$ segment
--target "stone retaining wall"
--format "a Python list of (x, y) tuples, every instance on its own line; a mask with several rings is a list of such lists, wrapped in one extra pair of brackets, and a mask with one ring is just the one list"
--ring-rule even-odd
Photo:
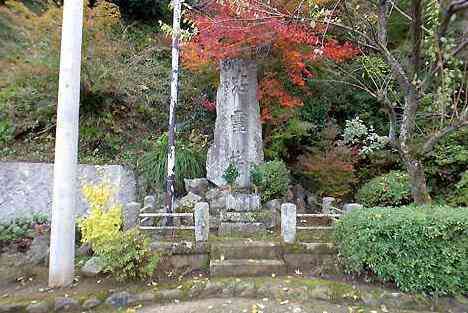
[[(50, 215), (52, 204), (53, 168), (53, 164), (43, 163), (7, 162), (0, 162), (0, 223), (7, 223), (17, 217), (25, 217), (37, 212), (45, 213)], [(94, 184), (106, 181), (115, 186), (116, 190), (114, 201), (123, 205), (131, 201), (135, 201), (136, 195), (136, 178), (132, 171), (120, 165), (106, 165), (102, 166), (84, 165), (79, 165), (79, 186), (83, 186), (83, 184)], [(86, 213), (89, 207), (80, 192), (77, 213), (77, 217)]]

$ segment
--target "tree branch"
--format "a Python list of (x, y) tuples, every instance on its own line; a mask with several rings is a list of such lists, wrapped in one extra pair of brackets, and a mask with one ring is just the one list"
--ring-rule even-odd
[(443, 18), (440, 25), (438, 33), (438, 36), (439, 40), (443, 37), (444, 37), (447, 31), (453, 15), (465, 9), (468, 9), (468, 0), (457, 0), (451, 2), (446, 10), (443, 11)]
[(411, 27), (412, 45), (411, 68), (410, 77), (414, 77), (418, 72), (420, 67), (421, 57), (422, 30), (422, 15), (421, 0), (413, 0), (412, 3), (411, 13), (412, 15)]
[(446, 127), (440, 130), (431, 136), (429, 138), (425, 143), (422, 150), (423, 155), (426, 155), (431, 152), (440, 139), (452, 132), (456, 130), (464, 127), (468, 127), (468, 121), (466, 112), (465, 110), (464, 118), (462, 119), (457, 123)]

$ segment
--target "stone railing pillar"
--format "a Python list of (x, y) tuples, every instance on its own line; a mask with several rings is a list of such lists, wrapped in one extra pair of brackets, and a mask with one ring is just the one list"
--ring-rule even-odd
[(137, 226), (138, 226), (138, 216), (140, 212), (141, 204), (137, 202), (129, 202), (131, 203), (127, 203), (124, 207), (123, 214), (123, 229), (126, 230), (133, 228)]
[(197, 242), (201, 242), (208, 241), (209, 231), (209, 204), (206, 202), (200, 202), (195, 204), (194, 210), (195, 220), (195, 238)]
[(281, 233), (283, 241), (287, 243), (294, 243), (296, 239), (296, 205), (291, 203), (285, 203), (281, 205)]
[(322, 200), (322, 213), (325, 214), (329, 214), (334, 213), (331, 211), (334, 211), (334, 206), (336, 199), (332, 197), (324, 197)]

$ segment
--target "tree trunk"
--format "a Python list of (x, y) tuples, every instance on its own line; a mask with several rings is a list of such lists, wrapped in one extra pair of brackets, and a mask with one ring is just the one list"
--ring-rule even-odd
[(61, 287), (69, 285), (73, 282), (74, 273), (75, 225), (75, 211), (77, 200), (77, 167), (79, 118), (80, 76), (83, 14), (83, 0), (66, 0), (63, 9), (63, 21), (61, 43), (61, 53), (58, 99), (54, 173), (50, 255), (49, 268), (49, 287)]
[(402, 120), (400, 132), (400, 153), (406, 167), (409, 177), (413, 199), (416, 204), (426, 204), (431, 202), (431, 199), (427, 189), (426, 179), (423, 166), (422, 161), (418, 160), (411, 146), (411, 141), (415, 134), (415, 126), (416, 112), (419, 105), (419, 100), (415, 94), (414, 89), (410, 88), (405, 97), (405, 107)]
[(405, 164), (409, 177), (411, 188), (412, 195), (413, 199), (416, 204), (427, 204), (431, 202), (431, 199), (427, 187), (426, 179), (424, 171), (424, 167), (421, 161), (411, 158), (405, 157)]
[[(175, 112), (178, 99), (179, 79), (179, 68), (180, 48), (179, 44), (180, 38), (181, 0), (174, 0), (173, 5), (174, 5), (173, 22), (172, 49), (172, 64), (171, 87), (171, 95), (169, 113), (168, 142), (167, 174), (166, 185), (166, 197), (165, 202), (166, 208), (166, 212), (170, 213), (174, 213), (175, 194), (175, 190), (174, 186), (175, 182), (175, 143), (176, 121)], [(172, 218), (167, 218), (167, 225), (172, 225)]]

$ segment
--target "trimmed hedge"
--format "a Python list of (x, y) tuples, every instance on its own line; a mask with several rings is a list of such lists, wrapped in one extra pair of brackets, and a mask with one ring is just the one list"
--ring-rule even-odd
[(388, 173), (374, 178), (362, 186), (357, 193), (356, 196), (357, 201), (368, 207), (381, 206), (397, 206), (411, 203), (412, 198), (411, 195), (411, 189), (408, 174), (400, 171), (392, 171)]
[(419, 207), (411, 206), (402, 207), (382, 207), (357, 209), (346, 215), (337, 223), (335, 231), (335, 238), (339, 253), (347, 272), (360, 274), (370, 271), (383, 281), (392, 281), (404, 292), (424, 292), (432, 294), (455, 294), (468, 292), (468, 208), (453, 208), (445, 206)]

